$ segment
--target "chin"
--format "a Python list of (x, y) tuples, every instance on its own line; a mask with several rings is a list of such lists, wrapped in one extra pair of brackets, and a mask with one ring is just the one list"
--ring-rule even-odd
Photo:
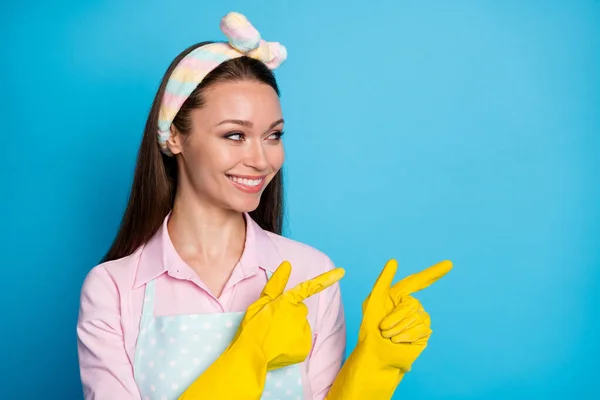
[(239, 201), (231, 202), (229, 203), (230, 208), (237, 212), (244, 213), (249, 213), (257, 209), (259, 205), (260, 201), (260, 197), (256, 195), (256, 198), (250, 199), (240, 199)]

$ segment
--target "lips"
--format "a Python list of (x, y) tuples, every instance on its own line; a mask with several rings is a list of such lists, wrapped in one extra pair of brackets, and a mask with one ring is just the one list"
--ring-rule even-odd
[(245, 176), (231, 175), (227, 175), (227, 177), (237, 189), (247, 193), (257, 193), (261, 191), (264, 185), (265, 180), (265, 176)]

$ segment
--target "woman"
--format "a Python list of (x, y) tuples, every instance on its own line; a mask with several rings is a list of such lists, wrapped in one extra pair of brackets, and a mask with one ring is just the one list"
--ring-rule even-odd
[[(262, 53), (245, 56), (223, 44), (201, 44), (187, 49), (174, 60), (166, 73), (153, 103), (142, 140), (129, 201), (118, 235), (103, 261), (90, 272), (83, 285), (78, 330), (81, 376), (86, 398), (137, 399), (162, 391), (159, 397), (175, 398), (220, 354), (236, 332), (243, 312), (260, 296), (269, 276), (285, 259), (294, 265), (288, 285), (300, 283), (332, 269), (334, 265), (326, 255), (306, 245), (281, 237), (283, 214), (283, 182), (280, 169), (285, 158), (281, 138), (284, 127), (278, 89), (272, 70), (285, 60), (285, 48), (277, 43), (263, 43)], [(322, 398), (339, 371), (345, 347), (345, 323), (338, 284), (305, 301), (312, 333), (312, 353), (298, 370), (289, 370), (282, 385), (275, 381), (274, 390), (292, 391), (297, 398)], [(239, 14), (230, 14), (222, 27), (235, 42), (235, 35), (253, 30)], [(148, 320), (148, 324), (160, 324), (160, 328), (145, 325), (142, 315), (165, 318)], [(198, 86), (189, 84), (199, 74), (205, 75)], [(160, 329), (172, 336), (165, 338)]]
[[(91, 270), (83, 284), (77, 333), (80, 367), (85, 397), (94, 399), (257, 398), (316, 399), (387, 398), (423, 348), (430, 334), (428, 316), (409, 294), (429, 284), (440, 276), (424, 275), (402, 284), (402, 291), (390, 289), (395, 266), (387, 266), (366, 303), (359, 344), (340, 373), (345, 346), (345, 322), (338, 281), (343, 274), (326, 255), (304, 244), (280, 236), (283, 216), (281, 167), (284, 160), (282, 137), (284, 124), (276, 81), (272, 73), (286, 58), (285, 46), (265, 41), (241, 14), (229, 13), (220, 25), (229, 43), (202, 43), (187, 49), (175, 59), (166, 72), (151, 109), (142, 140), (128, 205), (115, 241), (100, 265)], [(386, 318), (387, 329), (379, 325)]]

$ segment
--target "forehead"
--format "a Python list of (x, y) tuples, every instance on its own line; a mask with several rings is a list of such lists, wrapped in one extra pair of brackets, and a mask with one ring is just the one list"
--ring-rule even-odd
[(202, 117), (203, 120), (209, 123), (218, 122), (224, 119), (240, 119), (258, 122), (267, 119), (269, 124), (274, 120), (282, 118), (282, 112), (279, 97), (272, 87), (264, 83), (252, 81), (240, 81), (238, 82), (230, 82), (218, 83), (208, 88), (205, 93), (205, 105), (197, 111)]

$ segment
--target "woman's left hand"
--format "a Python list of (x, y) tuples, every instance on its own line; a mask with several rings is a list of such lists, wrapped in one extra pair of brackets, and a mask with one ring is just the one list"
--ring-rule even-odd
[(406, 277), (392, 287), (392, 282), (397, 269), (397, 262), (391, 259), (386, 264), (371, 293), (363, 303), (363, 318), (359, 332), (358, 343), (339, 373), (325, 400), (386, 400), (390, 399), (405, 373), (410, 370), (412, 365), (425, 348), (432, 331), (430, 318), (421, 305), (411, 294), (427, 287), (442, 277), (452, 269), (451, 261), (444, 261), (414, 275)]
[(390, 260), (386, 264), (375, 285), (372, 292), (363, 303), (363, 320), (359, 334), (359, 342), (364, 342), (365, 346), (385, 365), (399, 369), (403, 373), (410, 371), (412, 365), (427, 345), (428, 340), (432, 332), (430, 316), (424, 309), (420, 302), (410, 295), (431, 285), (449, 272), (452, 268), (452, 263), (448, 261), (443, 261), (413, 275), (407, 277), (390, 287), (397, 269), (397, 264), (396, 260)]

